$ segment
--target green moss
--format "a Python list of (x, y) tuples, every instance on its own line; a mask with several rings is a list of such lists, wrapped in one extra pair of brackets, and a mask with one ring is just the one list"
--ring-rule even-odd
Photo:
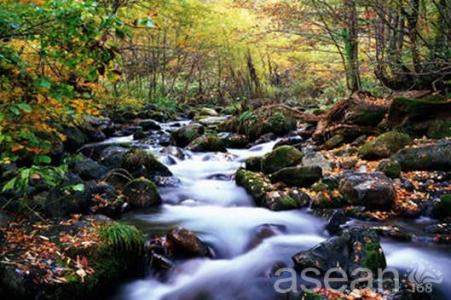
[(364, 159), (384, 158), (388, 157), (406, 146), (411, 143), (411, 139), (409, 135), (395, 131), (391, 131), (383, 134), (379, 136), (374, 140), (367, 143), (360, 147), (359, 153)]
[(381, 122), (387, 112), (384, 110), (379, 110), (381, 111), (367, 111), (363, 112), (359, 115), (353, 121), (357, 124), (370, 126), (374, 126)]
[(324, 143), (324, 147), (327, 149), (332, 149), (337, 147), (341, 145), (345, 140), (344, 136), (340, 135), (335, 135), (329, 139)]
[(187, 148), (193, 151), (200, 151), (225, 152), (227, 151), (224, 144), (223, 140), (218, 137), (218, 136), (211, 134), (206, 134), (202, 136), (197, 138), (194, 141), (193, 140)]
[(451, 217), (451, 194), (447, 194), (442, 196), (438, 202), (434, 204), (433, 213), (434, 217), (441, 218)]
[(324, 182), (320, 181), (321, 182), (318, 182), (312, 185), (311, 190), (312, 188), (312, 191), (316, 192), (320, 192), (327, 191), (329, 187)]
[(271, 181), (274, 182), (282, 182), (290, 186), (309, 187), (316, 182), (322, 178), (322, 168), (315, 166), (309, 167), (311, 166), (304, 167), (300, 167), (290, 167), (284, 168), (270, 175)]
[(278, 135), (284, 134), (287, 133), (292, 130), (296, 129), (296, 121), (282, 113), (283, 112), (278, 111), (273, 114), (268, 118), (268, 122), (270, 127), (270, 131)]
[(372, 241), (365, 244), (363, 252), (365, 255), (362, 260), (362, 265), (367, 268), (376, 273), (379, 268), (383, 268), (382, 269), (386, 267), (386, 260), (379, 242), (375, 241)]
[(172, 136), (176, 143), (178, 147), (184, 147), (191, 143), (192, 141), (201, 136), (204, 132), (205, 131), (202, 125), (198, 124), (191, 124), (189, 125), (181, 128), (173, 132), (172, 131)]
[(260, 205), (264, 198), (265, 194), (271, 190), (271, 184), (262, 174), (246, 170), (241, 168), (237, 171), (236, 176), (236, 180), (237, 184), (245, 188)]
[(402, 170), (401, 166), (398, 161), (390, 160), (381, 160), (377, 168), (378, 171), (382, 172), (386, 175), (391, 178), (398, 178), (400, 175)]
[(99, 229), (99, 233), (101, 237), (105, 242), (113, 247), (113, 249), (119, 252), (136, 252), (140, 253), (142, 251), (144, 243), (144, 239), (142, 234), (136, 227), (129, 225), (119, 223), (115, 222), (115, 223), (104, 226)]
[(449, 137), (451, 137), (451, 121), (447, 120), (433, 120), (428, 124), (427, 135), (430, 138), (439, 139)]
[(314, 201), (314, 206), (318, 208), (341, 208), (347, 205), (349, 202), (346, 198), (341, 195), (337, 193), (319, 192), (321, 193), (318, 193)]
[(270, 153), (264, 156), (262, 163), (262, 169), (265, 173), (270, 174), (268, 173), (273, 173), (283, 168), (290, 167), (300, 163), (303, 157), (303, 153), (291, 146), (281, 146), (274, 150)]
[(149, 152), (142, 149), (135, 148), (128, 151), (125, 155), (122, 163), (122, 167), (126, 170), (132, 173), (139, 172), (144, 169), (146, 170), (145, 174), (139, 174), (142, 175), (155, 175), (168, 176), (172, 175), (168, 168), (164, 165), (156, 158)]
[(245, 164), (246, 169), (252, 171), (256, 172), (260, 172), (262, 169), (262, 157), (248, 157), (250, 158), (246, 159)]
[(322, 296), (316, 293), (315, 293), (308, 292), (303, 295), (302, 300), (322, 300), (323, 298)]

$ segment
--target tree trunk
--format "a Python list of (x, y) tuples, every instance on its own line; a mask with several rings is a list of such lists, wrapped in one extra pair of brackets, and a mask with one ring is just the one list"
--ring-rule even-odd
[(357, 8), (356, 1), (352, 0), (345, 0), (345, 6), (347, 17), (347, 24), (345, 40), (345, 51), (347, 59), (349, 76), (350, 89), (354, 92), (361, 90), (361, 83), (359, 67), (359, 58), (358, 53), (359, 49), (358, 44), (358, 23)]

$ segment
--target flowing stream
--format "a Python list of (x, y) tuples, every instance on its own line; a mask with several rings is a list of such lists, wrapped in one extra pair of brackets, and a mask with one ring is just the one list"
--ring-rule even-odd
[[(177, 300), (206, 299), (225, 300), (234, 299), (253, 300), (288, 299), (275, 292), (273, 286), (274, 280), (273, 273), (275, 266), (292, 266), (291, 256), (302, 250), (306, 250), (328, 238), (328, 234), (324, 230), (325, 221), (312, 215), (306, 210), (299, 210), (276, 212), (256, 207), (252, 199), (242, 187), (236, 186), (233, 175), (247, 157), (263, 155), (271, 150), (277, 141), (273, 141), (244, 150), (229, 149), (228, 153), (191, 153), (183, 150), (183, 158), (162, 153), (162, 147), (145, 146), (160, 158), (180, 181), (177, 186), (160, 188), (160, 192), (164, 203), (161, 207), (143, 212), (134, 212), (127, 215), (124, 219), (135, 224), (148, 234), (163, 234), (174, 225), (179, 225), (193, 231), (215, 251), (215, 259), (206, 258), (178, 261), (166, 280), (162, 281), (151, 276), (130, 282), (121, 287), (114, 298), (124, 300)], [(427, 263), (427, 268), (443, 275), (443, 280), (434, 299), (450, 299), (451, 281), (451, 262), (450, 253), (437, 247), (432, 247), (425, 244), (404, 243), (384, 241), (383, 246), (389, 265), (405, 270), (414, 267), (413, 263), (423, 261)], [(123, 137), (107, 141), (111, 143), (132, 142), (132, 137)], [(174, 123), (162, 125), (164, 130), (171, 130)]]

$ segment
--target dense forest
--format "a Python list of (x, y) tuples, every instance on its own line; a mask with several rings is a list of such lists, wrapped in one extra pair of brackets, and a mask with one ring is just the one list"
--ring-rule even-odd
[(216, 300), (339, 299), (449, 299), (451, 295), (451, 102), (451, 0), (0, 0), (0, 296), (5, 299), (212, 299)]

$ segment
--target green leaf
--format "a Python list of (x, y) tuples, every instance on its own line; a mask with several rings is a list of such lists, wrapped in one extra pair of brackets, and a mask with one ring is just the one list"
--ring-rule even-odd
[(16, 184), (17, 177), (14, 177), (14, 178), (7, 182), (4, 186), (2, 190), (2, 192), (6, 192), (14, 189), (14, 188)]
[(51, 162), (51, 158), (49, 156), (43, 155), (39, 155), (34, 158), (34, 163), (37, 164), (50, 164)]
[(48, 78), (44, 77), (40, 77), (36, 82), (36, 86), (40, 88), (44, 88), (49, 89), (51, 87), (51, 83)]
[(14, 115), (19, 116), (20, 114), (20, 110), (15, 106), (11, 106), (9, 109)]
[(17, 106), (18, 108), (27, 113), (28, 113), (32, 112), (32, 108), (29, 104), (25, 103), (18, 103)]
[(78, 192), (82, 192), (86, 189), (85, 188), (84, 184), (80, 183), (82, 184), (78, 184), (71, 186), (71, 188), (72, 190)]
[(139, 26), (143, 26), (149, 28), (153, 28), (154, 26), (154, 22), (150, 19), (152, 18), (148, 17), (146, 18), (138, 19), (137, 25), (138, 24)]

